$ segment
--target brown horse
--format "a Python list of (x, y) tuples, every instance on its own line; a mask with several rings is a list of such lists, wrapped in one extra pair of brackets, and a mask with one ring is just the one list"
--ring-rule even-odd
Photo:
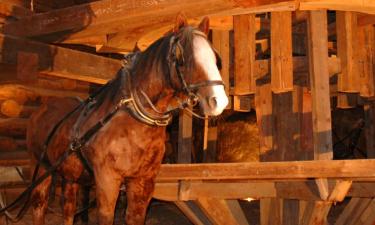
[[(203, 114), (210, 116), (220, 115), (228, 103), (217, 65), (219, 59), (207, 39), (208, 27), (208, 19), (203, 19), (198, 28), (187, 26), (186, 19), (179, 16), (173, 32), (158, 40), (143, 52), (136, 54), (125, 68), (121, 69), (115, 78), (107, 84), (93, 97), (81, 104), (63, 120), (50, 135), (53, 125), (62, 115), (55, 114), (59, 107), (64, 113), (75, 107), (78, 103), (72, 102), (70, 106), (56, 107), (43, 107), (32, 116), (27, 133), (28, 146), (38, 160), (44, 155), (42, 159), (52, 165), (58, 162), (66, 152), (72, 152), (56, 170), (63, 180), (64, 210), (64, 225), (71, 225), (76, 211), (76, 197), (80, 181), (89, 179), (91, 172), (96, 188), (96, 195), (98, 211), (98, 224), (103, 225), (112, 225), (114, 218), (114, 210), (121, 184), (125, 182), (128, 205), (125, 218), (128, 225), (139, 225), (144, 223), (146, 211), (154, 189), (154, 180), (159, 170), (164, 152), (164, 144), (166, 136), (165, 126), (169, 123), (174, 109), (182, 108), (198, 100)], [(51, 179), (49, 176), (32, 192), (33, 219), (35, 225), (44, 225), (44, 215), (46, 210)], [(48, 137), (46, 148), (42, 145)]]

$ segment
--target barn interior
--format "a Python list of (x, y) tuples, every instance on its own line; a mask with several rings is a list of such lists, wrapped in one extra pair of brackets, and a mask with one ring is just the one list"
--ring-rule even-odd
[[(375, 0), (132, 0), (0, 0), (0, 204), (6, 204), (16, 198), (30, 182), (34, 161), (27, 150), (25, 137), (28, 119), (46, 100), (70, 97), (86, 98), (114, 77), (123, 64), (124, 55), (146, 48), (173, 28), (176, 17), (181, 11), (188, 19), (190, 24), (197, 25), (205, 15), (211, 20), (209, 38), (221, 57), (222, 63), (221, 73), (230, 102), (222, 115), (204, 120), (195, 118), (187, 111), (179, 111), (168, 129), (167, 151), (158, 177), (153, 201), (150, 206), (146, 224), (245, 225), (375, 225), (375, 143)], [(62, 224), (57, 196), (49, 211), (50, 224)], [(20, 222), (14, 224), (4, 215), (0, 216), (0, 224), (32, 225), (28, 212)], [(122, 210), (126, 201), (119, 195), (118, 224), (123, 224)], [(95, 206), (90, 211), (90, 221), (95, 222)]]

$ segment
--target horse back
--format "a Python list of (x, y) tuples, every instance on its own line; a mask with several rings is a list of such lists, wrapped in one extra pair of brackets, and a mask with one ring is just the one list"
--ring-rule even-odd
[(56, 125), (66, 115), (77, 107), (81, 102), (78, 98), (66, 98), (50, 97), (41, 105), (37, 111), (32, 114), (27, 125), (27, 132), (26, 136), (27, 146), (28, 150), (39, 160), (40, 156), (44, 149), (44, 145), (48, 137)]

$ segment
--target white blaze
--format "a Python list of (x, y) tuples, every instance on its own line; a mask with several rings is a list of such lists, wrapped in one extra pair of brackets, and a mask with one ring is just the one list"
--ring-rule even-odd
[[(196, 35), (193, 40), (194, 54), (195, 62), (201, 67), (208, 78), (208, 80), (222, 80), (221, 76), (216, 64), (216, 57), (211, 47), (206, 38)], [(205, 96), (206, 98), (210, 98), (214, 97), (216, 100), (216, 105), (217, 106), (213, 107), (209, 105), (206, 99), (200, 99), (204, 112), (209, 115), (217, 115), (221, 114), (223, 110), (224, 110), (228, 103), (228, 99), (225, 93), (224, 86), (222, 85), (215, 85), (213, 86), (205, 87), (211, 89), (210, 94), (212, 96)], [(198, 95), (200, 98), (203, 96), (200, 96), (198, 91)]]

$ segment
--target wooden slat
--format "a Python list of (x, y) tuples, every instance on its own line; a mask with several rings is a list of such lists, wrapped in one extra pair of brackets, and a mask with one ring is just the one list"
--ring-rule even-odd
[(356, 224), (357, 225), (373, 225), (375, 222), (375, 199), (372, 199), (372, 200), (365, 211), (364, 211), (359, 219)]
[[(292, 42), (292, 21), (291, 12), (272, 12), (271, 15), (271, 88), (274, 93), (288, 92), (293, 90), (293, 75)], [(283, 26), (280, 26), (280, 21), (282, 21)]]
[[(230, 208), (226, 200), (220, 199), (215, 199), (201, 198), (197, 200), (197, 202), (200, 207), (208, 217), (213, 224), (215, 225), (228, 224), (234, 225), (238, 225), (241, 224), (237, 220), (232, 213)], [(240, 208), (237, 210), (241, 210)]]
[(343, 212), (341, 213), (336, 221), (336, 225), (354, 225), (359, 219), (362, 214), (371, 202), (371, 199), (365, 198), (352, 198), (345, 208)]
[(359, 77), (355, 70), (354, 60), (355, 54), (355, 50), (356, 46), (354, 46), (356, 42), (355, 38), (357, 31), (357, 14), (353, 12), (337, 12), (336, 16), (337, 38), (337, 46), (338, 56), (341, 61), (341, 72), (338, 77), (338, 91), (343, 92), (351, 93), (355, 93), (359, 92), (360, 88), (359, 81)]
[(360, 95), (363, 97), (375, 97), (375, 80), (374, 76), (375, 70), (374, 66), (375, 64), (375, 31), (372, 25), (357, 27), (356, 37), (355, 52), (355, 70), (356, 74), (359, 78), (360, 86)]
[(38, 71), (42, 71), (44, 73), (53, 75), (96, 83), (106, 83), (108, 80), (113, 78), (121, 67), (122, 66), (120, 61), (91, 54), (54, 46), (19, 38), (0, 34), (0, 63), (17, 64), (18, 52), (30, 53), (38, 55), (39, 64)]
[(326, 178), (349, 178), (353, 177), (358, 178), (375, 178), (375, 160), (371, 159), (366, 160), (337, 160), (333, 161), (327, 160), (302, 161), (278, 162), (271, 162), (231, 163), (222, 164), (218, 163), (202, 164), (177, 164), (173, 165), (167, 164), (163, 164), (157, 179), (159, 181), (184, 180), (204, 180), (227, 179), (231, 180), (238, 179), (281, 179)]
[(255, 93), (255, 74), (254, 69), (256, 48), (255, 41), (255, 14), (250, 14), (248, 15), (244, 15), (234, 16), (234, 53), (235, 51), (234, 58), (234, 95), (244, 95), (251, 94)]
[[(332, 159), (333, 155), (332, 149), (331, 116), (329, 81), (328, 58), (328, 44), (327, 21), (327, 12), (323, 10), (319, 11), (311, 11), (309, 15), (308, 24), (308, 47), (310, 63), (309, 65), (310, 71), (310, 78), (312, 98), (312, 116), (313, 124), (314, 158), (317, 159)], [(328, 198), (328, 185), (327, 181), (318, 179), (317, 184), (319, 188), (321, 196), (324, 199)]]

